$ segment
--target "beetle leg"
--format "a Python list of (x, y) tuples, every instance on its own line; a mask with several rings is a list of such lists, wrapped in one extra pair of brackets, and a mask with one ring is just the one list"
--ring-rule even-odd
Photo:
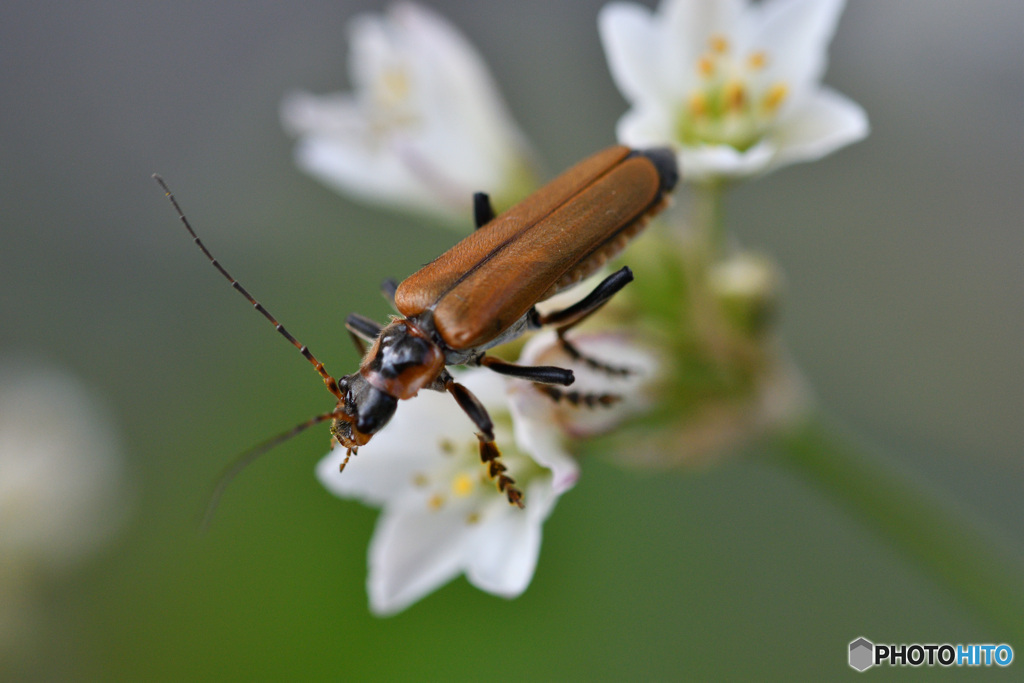
[(381, 284), (381, 292), (393, 308), (395, 307), (395, 296), (397, 289), (397, 282), (392, 278), (386, 278)]
[(446, 383), (445, 389), (452, 394), (462, 410), (466, 413), (482, 433), (482, 437), (489, 441), (494, 441), (493, 423), (486, 409), (475, 395), (467, 388), (452, 379)]
[(496, 216), (488, 194), (483, 192), (478, 192), (473, 194), (473, 207), (475, 228), (479, 229), (489, 222)]
[(592, 368), (612, 376), (629, 376), (633, 371), (626, 367), (611, 365), (591, 357), (580, 351), (577, 347), (564, 337), (564, 329), (557, 330), (559, 343), (563, 350), (575, 360), (585, 363)]
[(536, 384), (536, 388), (556, 402), (566, 401), (572, 405), (578, 407), (582, 405), (589, 408), (600, 407), (607, 407), (621, 400), (622, 396), (618, 394), (605, 393), (601, 394), (591, 393), (583, 393), (576, 391), (565, 391), (553, 386)]
[(539, 324), (544, 325), (556, 325), (561, 333), (578, 324), (597, 311), (627, 284), (634, 279), (632, 271), (626, 266), (608, 276), (597, 285), (588, 295), (578, 302), (562, 310), (539, 316)]
[(565, 386), (571, 385), (575, 380), (573, 372), (567, 369), (551, 366), (522, 366), (510, 363), (493, 356), (481, 355), (476, 362), (481, 365), (501, 374), (529, 380), (536, 383), (547, 384), (557, 384)]
[(355, 313), (351, 313), (346, 318), (345, 325), (355, 345), (361, 356), (366, 354), (366, 342), (371, 342), (375, 340), (382, 329), (380, 325), (373, 320)]
[(505, 474), (506, 468), (500, 458), (500, 452), (494, 440), (493, 422), (482, 403), (469, 389), (449, 378), (445, 387), (474, 423), (480, 431), (478, 435), (481, 460), (487, 465), (489, 476), (494, 479), (499, 490), (506, 494), (509, 503), (524, 508), (521, 490), (516, 487), (514, 479)]
[(556, 330), (560, 344), (571, 357), (584, 362), (594, 369), (600, 370), (612, 375), (627, 375), (631, 372), (626, 368), (615, 367), (591, 358), (583, 354), (565, 338), (565, 333), (597, 311), (627, 284), (633, 280), (633, 273), (628, 267), (624, 267), (602, 280), (586, 297), (575, 304), (564, 309), (540, 316), (538, 320), (541, 325), (557, 325)]

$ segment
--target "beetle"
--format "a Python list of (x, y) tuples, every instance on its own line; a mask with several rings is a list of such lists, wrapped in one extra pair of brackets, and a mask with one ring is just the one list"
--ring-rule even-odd
[(331, 419), (331, 437), (348, 452), (341, 466), (389, 422), (400, 400), (411, 399), (422, 390), (449, 392), (477, 427), (481, 458), (490, 475), (511, 504), (523, 507), (523, 496), (501, 461), (491, 419), (481, 402), (447, 370), (454, 365), (483, 366), (501, 374), (548, 386), (545, 393), (557, 399), (564, 394), (554, 388), (573, 384), (572, 370), (548, 366), (520, 366), (487, 354), (487, 350), (541, 327), (554, 326), (559, 342), (572, 355), (612, 374), (621, 370), (581, 355), (564, 334), (597, 310), (634, 278), (627, 266), (606, 277), (583, 299), (564, 309), (541, 315), (534, 306), (594, 273), (625, 246), (666, 205), (679, 176), (674, 155), (669, 149), (634, 150), (620, 144), (603, 150), (578, 163), (513, 207), (497, 216), (484, 192), (474, 195), (475, 231), (399, 284), (387, 280), (381, 288), (399, 314), (384, 326), (357, 313), (346, 317), (346, 328), (363, 356), (358, 371), (336, 380), (306, 347), (300, 343), (218, 263), (194, 231), (161, 177), (155, 176), (193, 240), (222, 275), (313, 365), (336, 400), (335, 409), (317, 416), (245, 454), (224, 479), (224, 483), (257, 454), (315, 424)]

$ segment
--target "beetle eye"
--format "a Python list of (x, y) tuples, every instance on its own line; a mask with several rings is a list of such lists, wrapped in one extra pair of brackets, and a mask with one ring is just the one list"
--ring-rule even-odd
[(376, 388), (370, 387), (363, 401), (359, 406), (356, 427), (361, 432), (365, 434), (373, 434), (380, 430), (390, 419), (396, 411), (398, 399)]

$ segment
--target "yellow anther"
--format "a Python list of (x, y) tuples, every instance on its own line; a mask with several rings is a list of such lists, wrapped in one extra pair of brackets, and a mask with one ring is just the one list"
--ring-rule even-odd
[(406, 99), (411, 89), (410, 79), (405, 69), (398, 67), (391, 67), (382, 71), (379, 79), (378, 96), (383, 103), (387, 105), (393, 105)]
[(421, 488), (427, 486), (429, 482), (428, 478), (425, 474), (421, 472), (417, 472), (413, 477), (412, 481), (414, 486)]
[(733, 81), (725, 85), (724, 94), (724, 100), (726, 108), (733, 113), (742, 110), (746, 101), (746, 91), (743, 83), (737, 81)]
[(777, 110), (788, 95), (788, 87), (783, 83), (777, 83), (770, 88), (764, 95), (762, 103), (764, 109), (768, 112), (773, 112)]
[(724, 54), (728, 52), (730, 48), (729, 40), (724, 36), (720, 34), (715, 34), (710, 37), (709, 42), (710, 49), (717, 54)]
[(474, 485), (473, 481), (470, 475), (463, 473), (457, 476), (453, 481), (452, 486), (453, 492), (456, 496), (463, 497), (467, 496), (473, 491)]
[(696, 117), (705, 117), (708, 113), (708, 101), (705, 93), (698, 91), (690, 95), (688, 104), (692, 115)]
[(705, 78), (709, 78), (713, 76), (715, 72), (715, 62), (713, 58), (709, 56), (703, 56), (697, 60), (697, 70), (700, 75)]
[(752, 70), (761, 70), (766, 66), (768, 59), (767, 54), (763, 51), (755, 51), (748, 56), (747, 61), (748, 68)]
[(467, 515), (465, 521), (467, 525), (474, 525), (480, 522), (481, 517), (479, 513), (474, 512)]
[(443, 437), (438, 440), (438, 446), (444, 455), (451, 455), (455, 453), (456, 449), (456, 445), (448, 438)]
[(444, 498), (439, 494), (434, 494), (429, 498), (427, 503), (429, 508), (432, 510), (439, 510), (443, 506), (444, 502)]

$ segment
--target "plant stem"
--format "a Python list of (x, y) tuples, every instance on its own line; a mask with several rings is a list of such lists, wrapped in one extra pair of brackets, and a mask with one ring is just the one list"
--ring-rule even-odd
[(994, 629), (994, 635), (1012, 644), (1024, 644), (1024, 569), (1018, 560), (999, 552), (1005, 545), (971, 523), (968, 516), (905, 472), (876, 455), (866, 452), (819, 416), (811, 416), (798, 426), (779, 436), (774, 442), (776, 458), (852, 512), (896, 548), (921, 564), (955, 594), (976, 610)]
[(699, 185), (695, 186), (696, 199), (695, 214), (695, 223), (702, 237), (703, 245), (706, 252), (706, 263), (715, 263), (724, 252), (726, 236), (724, 214), (724, 201), (727, 184), (725, 180), (711, 180)]

